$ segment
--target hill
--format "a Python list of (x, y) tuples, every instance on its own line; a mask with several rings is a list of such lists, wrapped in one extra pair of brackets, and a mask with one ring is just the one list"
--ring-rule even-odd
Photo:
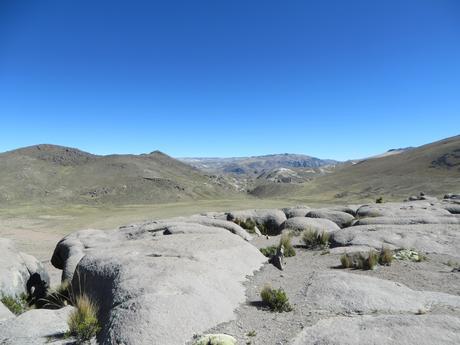
[(438, 195), (454, 191), (458, 193), (460, 184), (460, 136), (457, 136), (408, 150), (398, 150), (397, 154), (384, 155), (380, 157), (373, 157), (353, 163), (337, 166), (335, 170), (329, 174), (317, 177), (311, 181), (299, 185), (277, 184), (267, 184), (256, 187), (251, 193), (257, 196), (262, 197), (287, 197), (298, 200), (322, 200), (327, 201), (343, 199), (353, 201), (372, 200), (379, 196), (383, 196), (390, 199), (395, 199), (418, 193), (422, 191), (429, 194)]
[(235, 188), (224, 180), (211, 177), (192, 167), (157, 151), (148, 154), (136, 155), (113, 155), (103, 156), (95, 155), (72, 148), (52, 145), (37, 145), (6, 152), (0, 154), (0, 204), (23, 203), (127, 203), (161, 203), (214, 198), (225, 198), (237, 195)]

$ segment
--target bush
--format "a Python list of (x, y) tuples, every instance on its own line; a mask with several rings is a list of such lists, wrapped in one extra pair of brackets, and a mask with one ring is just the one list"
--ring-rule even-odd
[(329, 233), (328, 233), (324, 231), (320, 233), (319, 231), (315, 230), (305, 230), (302, 235), (302, 239), (304, 243), (307, 248), (319, 248), (323, 249), (328, 247), (329, 245), (329, 240), (330, 236)]
[(280, 248), (282, 245), (284, 248), (284, 256), (287, 257), (292, 257), (296, 255), (295, 249), (293, 247), (291, 241), (291, 236), (287, 234), (285, 234), (281, 236), (280, 241), (278, 248)]
[(376, 203), (383, 203), (383, 197), (380, 197), (376, 199)]
[(28, 303), (27, 301), (27, 297), (25, 294), (21, 294), (19, 297), (15, 296), (2, 296), (0, 300), (4, 306), (8, 308), (10, 311), (16, 315), (19, 315), (23, 313), (29, 309)]
[(393, 256), (394, 254), (390, 249), (386, 248), (382, 248), (380, 252), (379, 259), (379, 264), (381, 265), (390, 266), (393, 260)]
[(270, 247), (262, 248), (260, 249), (261, 253), (267, 257), (271, 257), (275, 255), (276, 255), (277, 250), (277, 246), (268, 246)]
[(53, 289), (48, 290), (45, 298), (41, 299), (36, 302), (36, 306), (39, 308), (55, 309), (59, 309), (65, 306), (72, 304), (71, 299), (71, 287), (69, 281), (63, 281), (59, 286)]
[(340, 259), (342, 267), (345, 268), (353, 268), (357, 269), (370, 270), (374, 269), (377, 265), (379, 261), (379, 255), (374, 250), (370, 250), (367, 256), (362, 253), (348, 254), (346, 253), (342, 255)]
[(343, 268), (349, 268), (353, 267), (353, 262), (351, 256), (346, 253), (342, 255), (340, 259), (342, 267)]
[(235, 223), (240, 226), (244, 229), (248, 231), (250, 233), (255, 233), (255, 227), (257, 226), (256, 222), (249, 218), (248, 218), (245, 220), (235, 219)]
[(379, 261), (379, 256), (376, 251), (373, 250), (369, 251), (366, 261), (365, 259), (364, 261), (364, 265), (363, 269), (368, 270), (373, 270), (377, 265)]
[(70, 335), (75, 337), (78, 341), (82, 342), (90, 340), (93, 337), (100, 331), (100, 327), (99, 322), (97, 318), (98, 306), (86, 295), (82, 295), (77, 297), (75, 301), (75, 305), (76, 309), (71, 313), (68, 320), (69, 332)]
[(289, 303), (288, 298), (286, 294), (282, 288), (274, 289), (269, 286), (265, 286), (261, 292), (261, 297), (263, 302), (269, 307), (271, 311), (280, 312), (287, 312), (292, 311), (292, 307)]

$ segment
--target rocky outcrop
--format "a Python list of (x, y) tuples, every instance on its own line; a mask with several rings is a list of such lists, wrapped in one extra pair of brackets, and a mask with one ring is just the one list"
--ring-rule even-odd
[(14, 315), (9, 309), (4, 306), (2, 302), (0, 302), (0, 321), (1, 321), (14, 317)]
[(305, 217), (309, 211), (312, 209), (306, 206), (299, 205), (299, 206), (284, 208), (282, 210), (285, 214), (287, 218), (301, 217)]
[(322, 232), (332, 232), (338, 230), (340, 230), (339, 226), (335, 223), (327, 219), (317, 218), (299, 217), (295, 217), (287, 220), (284, 225), (284, 230), (292, 230), (296, 232), (301, 232), (305, 230), (310, 230)]
[(276, 209), (260, 209), (258, 210), (249, 210), (237, 211), (229, 212), (227, 218), (230, 221), (240, 220), (243, 221), (249, 219), (255, 222), (261, 231), (270, 235), (276, 235), (280, 233), (283, 225), (287, 218), (284, 212), (280, 210)]
[(409, 344), (428, 345), (436, 344), (441, 345), (455, 345), (460, 343), (460, 319), (458, 318), (446, 315), (386, 315), (368, 316), (352, 317), (338, 317), (322, 320), (315, 325), (304, 329), (301, 333), (292, 343), (292, 345), (326, 344), (331, 345), (405, 345)]
[(0, 295), (13, 296), (18, 296), (22, 294), (29, 294), (41, 299), (49, 284), (49, 277), (43, 265), (38, 260), (31, 256), (18, 251), (13, 242), (7, 239), (0, 238)]
[(316, 218), (327, 219), (337, 224), (341, 228), (343, 228), (351, 225), (354, 219), (354, 217), (348, 213), (340, 211), (325, 209), (318, 209), (310, 211), (305, 217)]
[(81, 289), (100, 305), (99, 318), (103, 326), (98, 338), (99, 344), (157, 344), (170, 345), (183, 344), (197, 334), (234, 317), (234, 309), (245, 300), (245, 291), (242, 282), (265, 262), (266, 258), (253, 246), (239, 236), (232, 233), (233, 226), (217, 226), (221, 223), (204, 224), (193, 220), (185, 221), (152, 222), (125, 227), (114, 231), (88, 230), (70, 234), (58, 244), (53, 255), (52, 263), (63, 270), (63, 278), (71, 278), (74, 290)]

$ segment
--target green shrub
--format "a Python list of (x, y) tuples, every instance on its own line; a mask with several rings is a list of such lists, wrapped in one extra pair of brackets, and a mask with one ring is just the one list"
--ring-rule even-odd
[(289, 303), (288, 297), (282, 288), (274, 289), (269, 286), (265, 286), (261, 292), (261, 297), (263, 302), (269, 307), (271, 311), (280, 312), (287, 312), (292, 311), (292, 307)]
[(70, 335), (75, 337), (78, 341), (83, 342), (90, 340), (93, 337), (100, 331), (100, 327), (98, 319), (97, 320), (98, 306), (86, 295), (81, 295), (76, 298), (75, 303), (75, 309), (70, 315), (68, 320), (69, 332)]
[(293, 247), (291, 241), (291, 236), (287, 234), (285, 234), (281, 236), (280, 241), (278, 248), (280, 248), (282, 245), (284, 248), (284, 256), (287, 257), (292, 257), (296, 255), (295, 249)]
[(270, 247), (260, 248), (261, 253), (267, 257), (271, 257), (275, 255), (276, 255), (277, 250), (277, 246), (268, 246)]
[(393, 256), (394, 254), (390, 249), (381, 247), (382, 248), (379, 255), (379, 264), (381, 265), (390, 266), (393, 260)]
[(19, 315), (23, 313), (29, 309), (28, 303), (27, 301), (27, 297), (24, 293), (19, 296), (2, 296), (0, 300), (4, 306), (8, 308), (10, 311), (16, 315)]
[(415, 262), (420, 262), (428, 260), (427, 256), (414, 250), (406, 249), (401, 249), (396, 252), (393, 257), (397, 260), (409, 260)]
[(380, 197), (376, 199), (376, 203), (383, 203), (383, 197)]
[(319, 248), (323, 249), (328, 247), (329, 245), (329, 240), (330, 236), (328, 232), (322, 231), (324, 232), (320, 232), (316, 230), (310, 230), (312, 229), (308, 230), (305, 230), (302, 234), (302, 240), (307, 248)]
[(255, 229), (257, 225), (256, 222), (249, 218), (248, 218), (245, 220), (235, 219), (235, 223), (240, 226), (244, 229), (248, 231), (250, 233), (255, 233)]

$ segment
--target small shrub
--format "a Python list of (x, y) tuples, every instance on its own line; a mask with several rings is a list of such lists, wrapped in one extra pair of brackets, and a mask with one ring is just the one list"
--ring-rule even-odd
[(265, 256), (267, 257), (271, 257), (275, 255), (276, 255), (277, 250), (277, 246), (268, 246), (270, 247), (260, 248), (261, 253)]
[(372, 250), (370, 251), (369, 252), (367, 258), (364, 262), (364, 269), (367, 270), (373, 270), (377, 265), (379, 261), (379, 256), (376, 251)]
[(72, 304), (71, 299), (71, 287), (69, 281), (63, 281), (60, 285), (53, 289), (48, 290), (46, 297), (37, 301), (36, 305), (40, 308), (55, 309), (59, 309), (65, 306)]
[(255, 337), (257, 334), (255, 330), (251, 330), (253, 331), (249, 331), (246, 335), (249, 337)]
[(0, 300), (4, 306), (8, 308), (10, 311), (16, 315), (19, 315), (23, 313), (29, 309), (28, 303), (27, 301), (27, 297), (25, 294), (21, 294), (19, 297), (15, 296), (2, 296)]
[(316, 230), (310, 230), (312, 229), (308, 230), (305, 230), (302, 235), (302, 239), (304, 243), (307, 248), (319, 248), (323, 249), (328, 247), (329, 245), (329, 240), (330, 236), (329, 233), (325, 232), (326, 231), (320, 232)]
[(352, 258), (346, 253), (342, 255), (340, 259), (342, 267), (343, 268), (349, 268), (353, 267), (353, 265)]
[(390, 249), (386, 248), (382, 248), (379, 255), (379, 264), (381, 265), (390, 266), (393, 260), (393, 253)]
[(383, 203), (383, 197), (380, 197), (376, 199), (376, 203)]
[(272, 311), (279, 312), (287, 312), (292, 311), (292, 307), (289, 303), (288, 297), (282, 288), (274, 289), (269, 286), (265, 286), (261, 292), (261, 296), (262, 300)]
[(353, 268), (357, 269), (370, 270), (374, 269), (377, 265), (379, 261), (379, 255), (373, 249), (366, 255), (362, 253), (346, 254), (342, 255), (340, 259), (342, 268)]
[(278, 247), (279, 249), (282, 245), (284, 248), (284, 256), (287, 257), (292, 257), (296, 255), (295, 249), (293, 247), (291, 242), (291, 238), (289, 235), (285, 234), (280, 238), (280, 242)]
[(234, 219), (236, 220), (234, 222), (250, 233), (255, 233), (255, 229), (257, 225), (256, 222), (249, 218), (245, 219), (247, 220)]
[(81, 295), (76, 298), (75, 305), (76, 309), (71, 313), (68, 320), (69, 332), (70, 335), (75, 337), (78, 341), (82, 342), (90, 340), (93, 337), (100, 331), (100, 327), (99, 322), (97, 318), (98, 306), (86, 295)]

